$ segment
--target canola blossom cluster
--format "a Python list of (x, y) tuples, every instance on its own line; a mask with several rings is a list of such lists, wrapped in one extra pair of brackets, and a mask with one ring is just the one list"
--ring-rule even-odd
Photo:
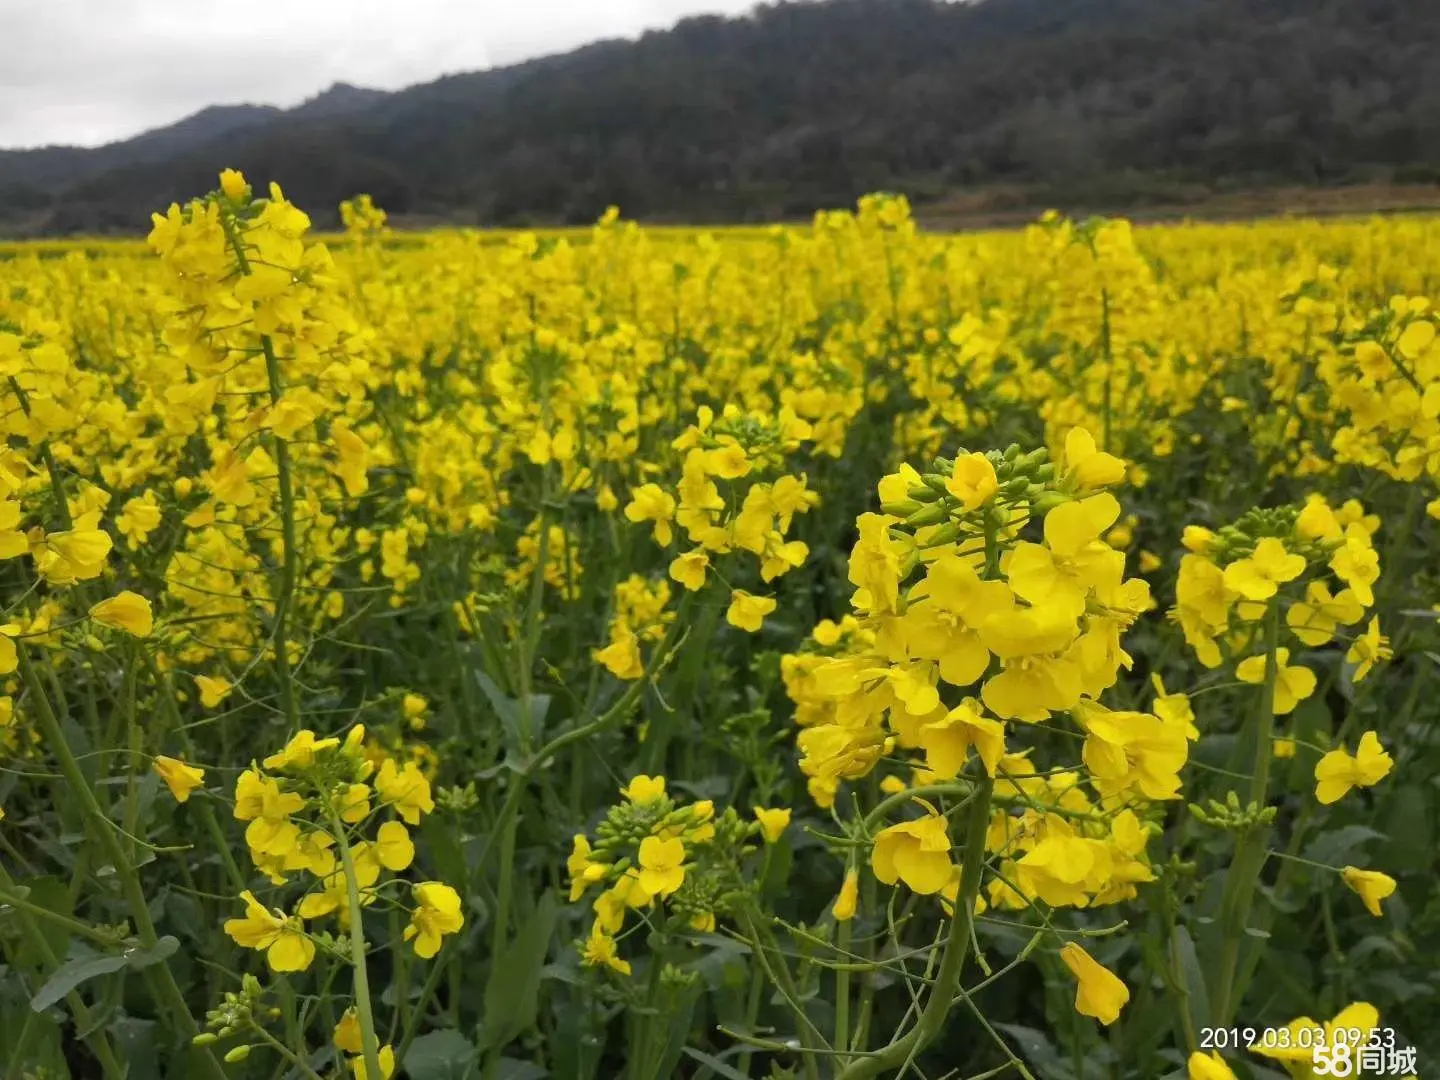
[[(282, 190), (225, 169), (214, 190), (155, 214), (146, 240), (0, 245), (0, 1075), (363, 1078), (681, 1076), (1099, 1075), (1234, 1080), (1269, 1064), (1300, 1080), (1320, 1073), (1306, 1038), (1341, 1056), (1382, 1049), (1401, 1069), (1430, 1033), (1422, 984), (1440, 937), (1428, 876), (1440, 586), (1440, 315), (1431, 303), (1437, 225), (1424, 217), (1148, 227), (1048, 214), (1022, 231), (947, 235), (919, 228), (904, 198), (878, 194), (804, 225), (724, 229), (642, 227), (610, 211), (588, 230), (397, 232), (369, 195), (342, 203), (337, 234), (321, 236)], [(1273, 1038), (1218, 1044), (1204, 1034), (1255, 1026)]]

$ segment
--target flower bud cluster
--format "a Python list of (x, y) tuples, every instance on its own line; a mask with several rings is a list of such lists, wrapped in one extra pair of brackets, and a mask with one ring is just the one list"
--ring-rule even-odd
[[(313, 730), (301, 730), (283, 749), (243, 772), (236, 784), (234, 817), (247, 823), (245, 838), (255, 865), (278, 887), (300, 873), (308, 888), (290, 912), (261, 904), (251, 892), (243, 893), (246, 917), (227, 921), (225, 931), (241, 946), (265, 951), (270, 967), (277, 971), (304, 971), (314, 959), (318, 937), (304, 924), (334, 916), (343, 931), (356, 916), (354, 903), (367, 908), (385, 896), (384, 872), (397, 875), (409, 868), (417, 854), (410, 833), (435, 806), (428, 779), (413, 761), (400, 766), (387, 757), (378, 767), (366, 754), (364, 726), (356, 725), (344, 737), (317, 738)], [(422, 958), (434, 957), (444, 936), (458, 932), (464, 925), (458, 893), (438, 881), (413, 885), (410, 922), (403, 934)]]
[[(1311, 495), (1304, 504), (1249, 511), (1235, 522), (1215, 531), (1192, 525), (1185, 529), (1183, 541), (1189, 552), (1181, 560), (1172, 619), (1179, 624), (1190, 647), (1207, 667), (1218, 667), (1227, 656), (1236, 660), (1236, 677), (1255, 684), (1265, 680), (1265, 648), (1258, 628), (1268, 611), (1283, 616), (1289, 635), (1306, 647), (1317, 648), (1333, 640), (1342, 627), (1359, 625), (1375, 602), (1373, 587), (1381, 570), (1372, 537), (1380, 522), (1353, 499), (1335, 509), (1321, 495)], [(1275, 713), (1288, 713), (1315, 690), (1315, 677), (1306, 667), (1289, 664), (1290, 648), (1278, 647)], [(1356, 633), (1346, 659), (1355, 666), (1353, 678), (1362, 680), (1374, 664), (1389, 656), (1388, 642), (1380, 633), (1377, 617), (1372, 616), (1365, 631)], [(1340, 587), (1334, 593), (1328, 578)]]
[(731, 808), (718, 815), (709, 800), (680, 805), (667, 793), (665, 778), (639, 775), (622, 790), (625, 800), (610, 809), (594, 831), (594, 844), (586, 834), (577, 834), (566, 866), (571, 880), (570, 900), (574, 903), (596, 885), (602, 890), (592, 904), (595, 918), (588, 938), (580, 946), (585, 964), (630, 974), (631, 964), (619, 954), (618, 941), (624, 936), (628, 911), (640, 913), (639, 923), (679, 931), (714, 931), (717, 918), (731, 911), (743, 892), (734, 868), (750, 840), (763, 830), (759, 822), (746, 822)]

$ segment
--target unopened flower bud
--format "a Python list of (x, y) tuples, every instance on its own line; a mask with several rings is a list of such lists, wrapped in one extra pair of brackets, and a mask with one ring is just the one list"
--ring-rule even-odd
[(940, 524), (948, 518), (948, 508), (942, 503), (937, 502), (928, 506), (919, 508), (904, 519), (906, 524), (915, 527), (921, 527)]
[(933, 502), (940, 497), (940, 492), (922, 484), (910, 485), (907, 489), (907, 493), (910, 499), (923, 503)]
[(881, 508), (884, 513), (893, 515), (902, 518), (907, 518), (923, 508), (922, 503), (909, 499), (892, 502), (882, 503)]

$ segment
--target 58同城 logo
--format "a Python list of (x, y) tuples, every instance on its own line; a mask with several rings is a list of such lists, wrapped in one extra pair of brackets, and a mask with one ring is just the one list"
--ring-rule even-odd
[(1375, 1029), (1370, 1034), (1370, 1039), (1360, 1046), (1361, 1039), (1336, 1038), (1333, 1042), (1316, 1044), (1312, 1050), (1312, 1068), (1315, 1076), (1350, 1077), (1411, 1077), (1417, 1072), (1417, 1054), (1415, 1048), (1397, 1046), (1393, 1029)]

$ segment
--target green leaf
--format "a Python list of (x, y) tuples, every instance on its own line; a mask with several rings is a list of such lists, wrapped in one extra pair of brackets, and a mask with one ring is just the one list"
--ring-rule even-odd
[(154, 946), (148, 949), (138, 948), (129, 949), (123, 955), (126, 965), (133, 970), (140, 970), (163, 961), (178, 951), (180, 942), (174, 936), (166, 935), (158, 940)]
[(1383, 834), (1365, 825), (1351, 825), (1320, 834), (1306, 846), (1302, 856), (1312, 861), (1339, 867), (1347, 863), (1355, 850), (1368, 841), (1385, 839)]
[(547, 892), (508, 946), (492, 966), (485, 990), (482, 1036), (482, 1050), (504, 1045), (534, 1024), (538, 1008), (541, 978), (558, 910), (553, 893)]
[(425, 1034), (415, 1039), (405, 1056), (403, 1067), (411, 1080), (461, 1080), (474, 1063), (477, 1055), (477, 1048), (458, 1031), (448, 1029)]
[[(527, 719), (524, 714), (524, 702), (506, 695), (492, 679), (482, 671), (476, 670), (473, 674), (499, 718), (506, 737), (505, 742), (508, 749), (518, 752), (523, 743), (521, 735)], [(531, 694), (528, 698), (529, 713), (528, 720), (530, 740), (532, 744), (540, 742), (552, 698), (545, 694)]]
[(658, 1064), (657, 1076), (675, 1076), (686, 1041), (690, 1033), (694, 1010), (701, 993), (700, 986), (691, 985), (680, 991), (681, 996), (678, 1001), (673, 999), (664, 1007), (669, 1013), (666, 1027), (668, 1036)]
[(1392, 874), (1404, 870), (1419, 873), (1426, 871), (1434, 857), (1433, 831), (1430, 820), (1429, 801), (1426, 791), (1417, 784), (1412, 784), (1396, 790), (1386, 824), (1389, 837), (1382, 854), (1383, 864)]
[(36, 1012), (42, 1012), (56, 1004), (70, 992), (86, 981), (122, 970), (127, 967), (127, 959), (121, 955), (91, 955), (68, 961), (57, 969), (31, 1000), (31, 1008)]
[(1010, 1036), (1013, 1041), (1012, 1046), (1024, 1058), (1032, 1064), (1044, 1075), (1051, 1076), (1068, 1072), (1058, 1052), (1045, 1033), (1023, 1025), (997, 1023), (992, 1025), (998, 1030)]
[(706, 1066), (718, 1075), (729, 1080), (750, 1080), (743, 1073), (713, 1056), (690, 1047), (684, 1047), (684, 1054)]
[(549, 1075), (546, 1069), (532, 1062), (502, 1056), (497, 1063), (496, 1072), (496, 1080), (542, 1080)]
[(1190, 1019), (1191, 1030), (1197, 1035), (1202, 1029), (1210, 1027), (1210, 1009), (1208, 991), (1192, 937), (1185, 926), (1178, 925), (1172, 930), (1169, 953), (1169, 957), (1176, 980), (1185, 996)]
[(122, 1015), (113, 1022), (111, 1029), (115, 1040), (129, 1067), (131, 1076), (160, 1076), (160, 1048), (157, 1044), (157, 1026), (156, 1022)]

